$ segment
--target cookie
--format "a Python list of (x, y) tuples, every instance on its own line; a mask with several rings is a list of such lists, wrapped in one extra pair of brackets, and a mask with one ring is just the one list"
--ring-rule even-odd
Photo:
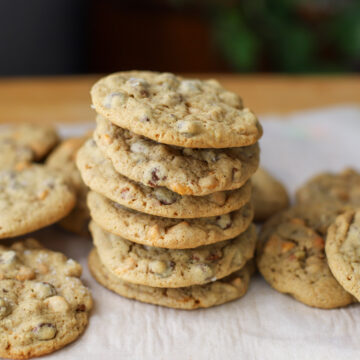
[(252, 190), (252, 199), (254, 207), (255, 221), (264, 221), (274, 214), (288, 207), (289, 205), (289, 196), (283, 184), (276, 179), (268, 172), (264, 168), (259, 168), (251, 178), (253, 187)]
[(23, 241), (15, 243), (11, 247), (0, 246), (0, 357), (22, 359), (41, 356), (55, 351), (76, 340), (84, 331), (88, 322), (89, 313), (92, 307), (92, 299), (89, 291), (79, 279), (82, 269), (78, 263), (62, 254), (44, 248), (35, 239), (28, 239)]
[(200, 149), (182, 148), (161, 144), (116, 126), (109, 121), (102, 117), (97, 117), (97, 127), (94, 134), (94, 138), (99, 148), (106, 157), (110, 158), (115, 169), (121, 174), (134, 181), (153, 187), (165, 187), (181, 195), (193, 195), (202, 196), (215, 192), (240, 188), (258, 168), (259, 162), (259, 147), (257, 143), (251, 146), (225, 149)]
[(349, 293), (345, 291), (332, 275), (325, 256), (325, 245), (324, 236), (307, 225), (305, 221), (299, 217), (294, 217), (294, 211), (290, 209), (274, 216), (265, 224), (260, 234), (257, 252), (257, 264), (259, 270), (267, 282), (275, 289), (280, 292), (289, 294), (304, 304), (315, 307), (327, 309), (345, 306), (352, 303), (354, 299)]
[(89, 210), (86, 203), (86, 199), (88, 191), (87, 187), (84, 183), (78, 170), (75, 163), (76, 154), (79, 149), (87, 139), (87, 137), (80, 137), (78, 138), (71, 138), (64, 141), (50, 154), (46, 161), (46, 165), (51, 168), (58, 169), (66, 176), (73, 186), (76, 192), (77, 200), (74, 208), (69, 215), (60, 221), (60, 225), (67, 230), (80, 235), (88, 235), (88, 225), (90, 218)]
[(251, 276), (254, 271), (254, 267), (252, 262), (248, 263), (240, 270), (222, 279), (214, 281), (204, 285), (197, 285), (189, 287), (177, 288), (159, 288), (129, 283), (122, 280), (113, 274), (102, 264), (97, 252), (94, 248), (89, 255), (89, 268), (93, 276), (101, 285), (118, 294), (125, 297), (147, 303), (178, 309), (191, 310), (199, 308), (207, 308), (229, 302), (242, 297), (246, 294), (249, 286)]
[[(4, 167), (2, 165), (3, 161), (9, 162), (8, 156), (14, 158), (16, 163), (25, 155), (26, 161), (38, 161), (43, 159), (59, 141), (59, 138), (55, 128), (48, 125), (32, 124), (20, 124), (1, 130), (0, 138), (0, 167)], [(10, 153), (3, 152), (3, 149), (9, 148), (9, 144), (12, 149)]]
[(4, 238), (13, 237), (34, 231), (58, 221), (69, 213), (75, 204), (75, 195), (73, 189), (62, 175), (57, 171), (41, 165), (28, 165), (21, 169), (3, 170), (0, 171), (0, 239)]
[(2, 139), (0, 137), (0, 169), (5, 169), (12, 168), (17, 166), (21, 166), (24, 164), (32, 162), (34, 159), (34, 155), (32, 150), (27, 146), (22, 145), (11, 139), (6, 139), (8, 138)]
[(99, 80), (93, 87), (91, 91), (92, 102), (97, 112), (112, 121), (116, 125), (161, 143), (194, 148), (213, 148), (240, 147), (253, 144), (262, 136), (262, 129), (255, 115), (248, 109), (243, 107), (241, 99), (234, 93), (227, 91), (215, 80), (204, 81), (192, 79), (184, 79), (169, 73), (162, 73), (139, 71), (115, 73)]
[(360, 301), (360, 265), (359, 260), (360, 256), (359, 252), (360, 242), (360, 210), (350, 210), (337, 217), (333, 225), (330, 226), (326, 240), (326, 245), (325, 249), (330, 269), (335, 277), (345, 290), (355, 296), (358, 301)]
[(337, 174), (333, 173), (323, 173), (316, 176), (311, 179), (296, 192), (296, 200), (299, 202), (318, 201), (335, 201), (344, 204), (352, 204), (356, 206), (360, 206), (360, 173), (354, 170), (349, 168)]
[(195, 218), (217, 216), (231, 212), (240, 208), (250, 201), (251, 193), (251, 185), (249, 180), (242, 188), (236, 190), (213, 193), (203, 197), (193, 196), (182, 196), (167, 189), (161, 187), (153, 188), (136, 183), (116, 172), (110, 160), (105, 159), (93, 140), (88, 140), (78, 152), (77, 157), (77, 164), (85, 184), (95, 191), (117, 203), (137, 211), (157, 216), (172, 218)]
[(240, 209), (230, 213), (214, 217), (193, 219), (179, 219), (158, 217), (138, 212), (125, 207), (114, 202), (95, 192), (91, 191), (88, 196), (88, 204), (92, 219), (106, 231), (122, 237), (134, 242), (149, 246), (177, 249), (192, 248), (217, 242), (233, 238), (246, 230), (249, 226), (253, 217), (253, 211), (251, 203), (246, 204)]
[(94, 222), (90, 222), (90, 228), (95, 246), (103, 263), (110, 271), (123, 280), (133, 283), (155, 287), (180, 287), (204, 284), (211, 281), (222, 278), (242, 268), (249, 259), (253, 257), (256, 240), (256, 230), (253, 225), (246, 231), (234, 239), (192, 249), (166, 249), (141, 245), (107, 232), (100, 227)]

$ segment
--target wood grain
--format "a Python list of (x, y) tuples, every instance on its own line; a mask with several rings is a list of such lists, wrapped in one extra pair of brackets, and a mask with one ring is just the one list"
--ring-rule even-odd
[[(203, 75), (191, 74), (194, 78), (198, 76), (203, 78), (210, 77), (218, 79), (225, 87), (238, 93), (243, 97), (245, 105), (253, 109), (257, 114), (274, 113), (286, 113), (297, 110), (339, 104), (360, 104), (360, 76), (323, 77), (307, 76), (300, 77), (290, 76), (267, 76), (259, 75), (253, 76), (210, 74)], [(94, 111), (90, 109), (90, 100), (89, 91), (91, 86), (100, 76), (90, 76), (0, 79), (0, 123), (29, 122), (50, 122), (71, 123), (93, 121), (94, 117)]]

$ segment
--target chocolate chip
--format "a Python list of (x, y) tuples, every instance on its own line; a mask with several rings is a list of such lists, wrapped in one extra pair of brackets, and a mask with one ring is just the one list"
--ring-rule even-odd
[(213, 262), (218, 260), (222, 257), (218, 254), (211, 254), (207, 256), (206, 259), (208, 261), (209, 261)]
[(86, 306), (83, 304), (79, 304), (76, 308), (76, 312), (85, 312), (86, 310)]
[(57, 331), (56, 326), (50, 323), (40, 323), (39, 325), (32, 329), (32, 331), (35, 335), (37, 339), (42, 340), (48, 340), (53, 339), (56, 335)]

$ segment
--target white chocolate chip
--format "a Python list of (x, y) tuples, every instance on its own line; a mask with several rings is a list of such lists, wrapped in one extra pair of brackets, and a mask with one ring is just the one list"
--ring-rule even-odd
[(177, 198), (177, 195), (173, 192), (165, 188), (155, 188), (154, 190), (154, 194), (157, 200), (163, 205), (170, 205), (176, 202)]
[(225, 214), (218, 217), (217, 218), (216, 223), (220, 228), (224, 230), (230, 227), (232, 222), (230, 214)]
[(0, 297), (0, 320), (6, 317), (6, 316), (10, 314), (11, 310), (10, 304), (5, 299)]
[(197, 80), (183, 80), (180, 85), (179, 87), (179, 91), (183, 94), (193, 94), (201, 92), (201, 82)]
[(179, 132), (180, 133), (184, 135), (191, 136), (195, 135), (201, 132), (202, 128), (201, 123), (197, 121), (181, 120), (180, 120), (176, 122), (176, 126)]
[(149, 86), (149, 84), (145, 79), (132, 77), (126, 82), (128, 83), (132, 86), (134, 87), (138, 87), (140, 86), (145, 87)]
[(76, 262), (72, 259), (68, 259), (66, 263), (66, 266), (64, 270), (64, 274), (67, 276), (80, 277), (81, 273), (82, 273), (82, 269), (81, 265)]
[(15, 262), (17, 257), (16, 254), (16, 252), (12, 250), (11, 250), (3, 252), (0, 256), (0, 263), (7, 264), (11, 264)]
[(103, 106), (108, 109), (113, 108), (119, 107), (125, 104), (127, 100), (127, 95), (121, 92), (114, 92), (109, 94), (104, 98), (103, 102)]
[(32, 331), (37, 339), (40, 340), (48, 340), (53, 339), (56, 335), (57, 331), (56, 326), (50, 323), (42, 323), (38, 325), (32, 330)]
[(68, 303), (64, 297), (60, 296), (54, 296), (47, 298), (44, 302), (48, 308), (55, 312), (63, 313), (67, 312), (70, 308), (70, 307)]
[(131, 144), (130, 149), (133, 153), (141, 154), (145, 154), (147, 155), (150, 153), (151, 149), (149, 142), (143, 139), (141, 139)]
[(38, 298), (43, 299), (56, 295), (56, 293), (57, 293), (55, 288), (52, 284), (45, 282), (36, 282), (35, 284), (34, 282), (33, 288)]
[(156, 260), (155, 261), (151, 261), (149, 264), (149, 270), (154, 273), (159, 274), (163, 274), (167, 269), (168, 268), (166, 263), (164, 261)]

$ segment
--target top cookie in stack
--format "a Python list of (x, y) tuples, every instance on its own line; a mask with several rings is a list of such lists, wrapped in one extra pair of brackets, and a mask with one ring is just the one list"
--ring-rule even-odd
[[(245, 293), (249, 276), (236, 274), (240, 270), (250, 275), (250, 265), (244, 266), (253, 257), (256, 235), (252, 225), (253, 211), (250, 201), (251, 189), (250, 178), (259, 166), (259, 150), (257, 140), (262, 136), (262, 129), (256, 117), (250, 110), (243, 107), (241, 99), (235, 94), (226, 90), (215, 80), (202, 81), (185, 79), (166, 73), (132, 71), (112, 74), (98, 81), (91, 90), (93, 104), (97, 114), (97, 124), (93, 140), (88, 141), (78, 153), (77, 164), (85, 182), (92, 190), (87, 199), (93, 221), (91, 228), (96, 248), (90, 259), (90, 267), (95, 277), (104, 285), (123, 295), (145, 301), (173, 307), (191, 308), (216, 305), (239, 297)], [(165, 300), (159, 293), (161, 287), (177, 288), (172, 299)], [(181, 299), (187, 296), (186, 305)]]

